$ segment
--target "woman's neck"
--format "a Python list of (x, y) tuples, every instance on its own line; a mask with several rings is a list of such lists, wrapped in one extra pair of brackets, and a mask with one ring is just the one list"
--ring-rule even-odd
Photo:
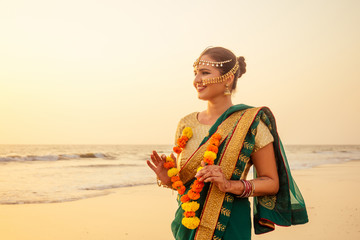
[(211, 125), (215, 123), (215, 122), (227, 109), (233, 105), (231, 99), (230, 95), (229, 97), (224, 98), (220, 99), (214, 99), (210, 101), (208, 101), (208, 105), (206, 110), (200, 114), (202, 116), (199, 116), (199, 121), (204, 124)]
[(229, 100), (225, 101), (208, 101), (208, 106), (206, 112), (209, 117), (218, 117), (224, 113), (227, 109), (233, 105), (231, 99), (231, 97)]

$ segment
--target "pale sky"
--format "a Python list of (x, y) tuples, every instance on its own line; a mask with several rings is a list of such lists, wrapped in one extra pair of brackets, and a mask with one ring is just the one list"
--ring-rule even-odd
[(360, 144), (360, 98), (358, 93), (360, 89), (360, 0), (288, 0), (228, 1), (194, 0), (190, 1), (156, 0), (121, 1), (117, 0), (64, 0), (58, 1), (38, 0), (26, 1), (0, 1), (0, 144), (173, 144), (176, 127), (180, 118), (192, 112), (205, 110), (206, 103), (197, 99), (197, 94), (192, 85), (193, 77), (192, 64), (205, 47), (212, 46), (222, 46), (231, 50), (238, 56), (245, 56), (248, 72), (239, 79), (237, 91), (232, 102), (256, 106), (269, 106), (277, 120), (279, 134), (285, 144)]

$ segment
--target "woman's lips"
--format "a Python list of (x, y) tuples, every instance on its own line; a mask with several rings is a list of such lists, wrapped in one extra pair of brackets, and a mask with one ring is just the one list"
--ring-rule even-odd
[(196, 88), (198, 92), (204, 91), (203, 90), (207, 87), (205, 86), (197, 85), (197, 87)]

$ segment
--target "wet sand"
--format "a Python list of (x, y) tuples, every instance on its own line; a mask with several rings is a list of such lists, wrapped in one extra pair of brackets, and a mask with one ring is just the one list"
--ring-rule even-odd
[[(79, 240), (83, 239), (90, 240), (132, 240), (143, 239), (166, 240), (173, 239), (170, 229), (170, 225), (176, 209), (176, 194), (170, 190), (152, 185), (115, 189), (112, 194), (104, 196), (70, 202), (41, 204), (7, 205), (0, 205), (0, 239), (9, 240)], [(288, 227), (276, 227), (275, 231), (267, 234), (254, 236), (253, 239), (281, 240), (290, 239), (294, 240), (313, 239), (344, 239), (351, 240), (360, 239), (360, 208), (357, 204), (360, 194), (358, 185), (360, 181), (360, 161), (353, 161), (341, 164), (324, 165), (311, 169), (292, 171), (293, 175), (304, 196), (308, 210), (310, 222), (304, 225)]]

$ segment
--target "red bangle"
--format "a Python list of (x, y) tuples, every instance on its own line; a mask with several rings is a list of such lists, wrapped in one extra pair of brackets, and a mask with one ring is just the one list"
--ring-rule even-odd
[(244, 185), (244, 191), (237, 197), (242, 198), (247, 198), (252, 195), (253, 191), (253, 184), (249, 181), (240, 179), (240, 180)]

